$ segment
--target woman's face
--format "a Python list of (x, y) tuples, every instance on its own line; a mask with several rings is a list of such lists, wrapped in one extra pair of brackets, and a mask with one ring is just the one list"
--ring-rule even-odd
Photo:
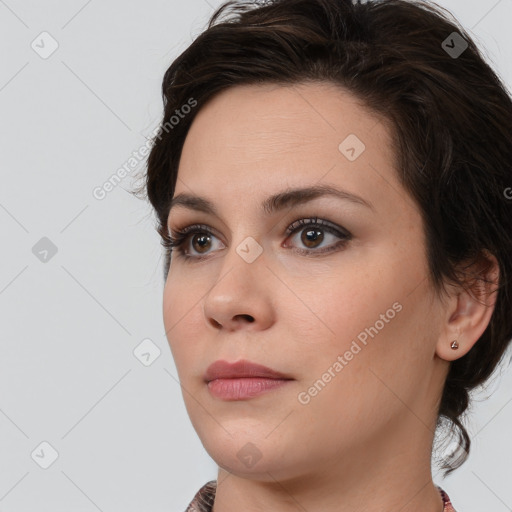
[[(171, 209), (168, 223), (172, 235), (189, 225), (200, 224), (199, 233), (190, 233), (181, 246), (188, 259), (174, 250), (164, 293), (164, 323), (191, 421), (208, 453), (224, 470), (265, 480), (334, 470), (346, 464), (364, 464), (387, 451), (429, 449), (439, 396), (446, 373), (446, 363), (435, 354), (441, 308), (429, 285), (422, 221), (416, 205), (399, 184), (393, 166), (390, 133), (382, 122), (362, 108), (348, 92), (328, 84), (312, 83), (291, 87), (264, 85), (234, 87), (217, 95), (199, 111), (187, 136), (180, 161), (175, 197), (184, 194), (200, 197), (212, 204), (215, 214), (178, 204)], [(203, 378), (208, 367), (217, 360), (235, 362), (244, 359), (270, 368), (290, 378), (283, 384), (257, 396), (218, 396)], [(330, 187), (341, 193), (290, 195), (290, 201), (281, 201), (281, 194), (311, 187)]]

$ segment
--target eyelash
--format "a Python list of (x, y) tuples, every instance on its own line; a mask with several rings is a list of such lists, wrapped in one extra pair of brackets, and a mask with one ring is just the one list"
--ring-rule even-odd
[[(345, 246), (352, 236), (346, 229), (338, 228), (321, 219), (315, 218), (295, 220), (286, 230), (287, 237), (310, 227), (318, 227), (341, 238), (340, 242), (334, 244), (323, 250), (309, 249), (295, 250), (302, 254), (312, 254), (310, 253), (324, 254)], [(198, 234), (206, 234), (210, 236), (215, 236), (207, 225), (199, 224), (193, 224), (180, 229), (174, 230), (174, 236), (169, 235), (165, 240), (163, 244), (165, 248), (173, 252), (176, 251), (178, 256), (186, 260), (203, 260), (209, 256), (209, 254), (201, 256), (191, 256), (185, 252), (183, 246), (185, 241), (187, 241), (191, 235)]]

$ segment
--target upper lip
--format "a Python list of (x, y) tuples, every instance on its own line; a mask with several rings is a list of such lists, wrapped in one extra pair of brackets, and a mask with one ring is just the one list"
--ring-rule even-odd
[(226, 378), (238, 378), (259, 377), (275, 379), (291, 379), (290, 377), (265, 366), (245, 360), (240, 360), (233, 363), (223, 360), (217, 360), (208, 367), (204, 376), (204, 380), (207, 382), (217, 379)]

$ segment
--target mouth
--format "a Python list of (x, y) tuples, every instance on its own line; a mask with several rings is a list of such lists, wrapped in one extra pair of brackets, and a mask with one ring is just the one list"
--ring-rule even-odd
[(249, 399), (282, 387), (294, 379), (287, 375), (262, 365), (243, 360), (232, 363), (222, 360), (218, 360), (209, 366), (204, 376), (204, 380), (211, 394), (215, 397), (226, 401), (243, 400)]

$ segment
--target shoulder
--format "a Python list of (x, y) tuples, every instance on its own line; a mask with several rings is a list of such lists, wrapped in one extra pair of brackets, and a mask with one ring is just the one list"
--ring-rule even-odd
[[(185, 512), (211, 512), (213, 506), (217, 484), (216, 479), (208, 482), (199, 489), (188, 506)], [(443, 500), (444, 505), (443, 512), (456, 512), (447, 493), (441, 488), (437, 486)]]
[(213, 480), (208, 482), (199, 489), (195, 495), (193, 499), (188, 506), (185, 512), (211, 512), (213, 506), (215, 495), (217, 481)]
[(450, 499), (448, 495), (441, 487), (437, 486), (443, 500), (444, 505), (443, 512), (456, 512)]

